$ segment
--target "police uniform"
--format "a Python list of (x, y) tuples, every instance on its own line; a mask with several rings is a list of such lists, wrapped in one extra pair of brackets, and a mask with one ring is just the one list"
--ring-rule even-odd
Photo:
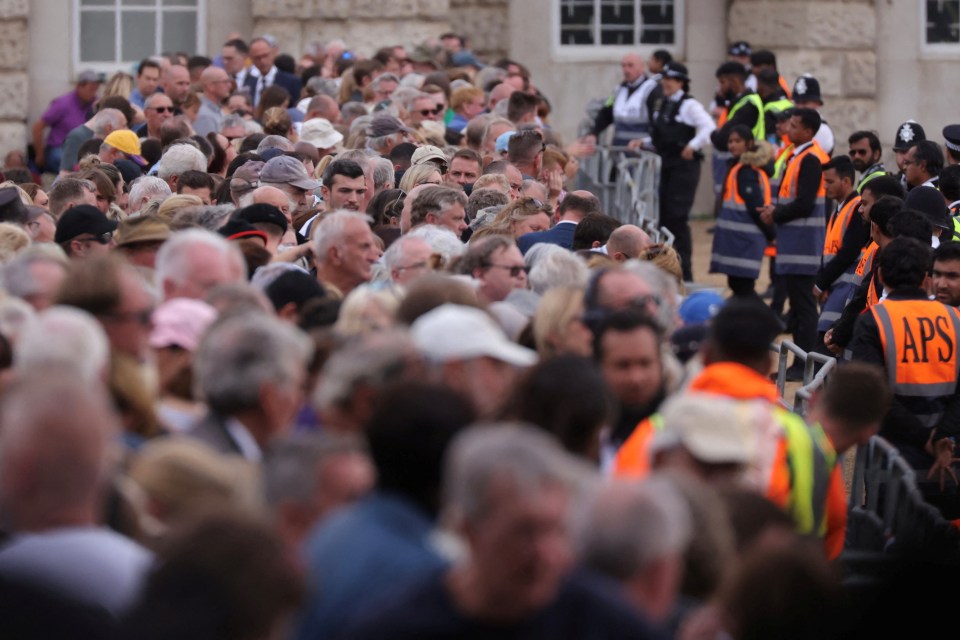
[(863, 188), (870, 180), (887, 174), (887, 172), (882, 161), (880, 161), (872, 165), (862, 172), (860, 181), (857, 184), (856, 189), (858, 193), (862, 193)]
[[(703, 155), (700, 150), (709, 143), (711, 134), (715, 127), (712, 119), (700, 103), (682, 89), (673, 95), (663, 99), (653, 117), (652, 139), (655, 149), (662, 159), (660, 182), (660, 224), (670, 230), (675, 236), (674, 246), (680, 256), (684, 280), (693, 281), (691, 262), (692, 242), (688, 221), (700, 174)], [(686, 66), (671, 61), (664, 69), (663, 77), (688, 82), (689, 78)], [(695, 150), (694, 158), (689, 161), (680, 156), (687, 145)]]
[[(925, 132), (922, 126), (914, 120), (910, 119), (900, 125), (897, 130), (893, 147), (894, 152), (906, 152), (914, 143), (926, 140)], [(900, 170), (898, 177), (905, 191), (909, 189), (904, 173)]]
[(944, 127), (942, 133), (944, 140), (944, 145), (947, 151), (946, 158), (948, 164), (957, 164), (960, 160), (960, 124), (954, 124)]
[[(812, 75), (806, 74), (797, 79), (794, 85), (793, 94), (793, 101), (795, 104), (807, 101), (819, 102), (822, 107), (823, 102), (821, 94), (819, 82)], [(821, 126), (813, 138), (826, 153), (829, 157), (833, 153), (835, 142), (835, 136), (825, 118), (821, 115)]]

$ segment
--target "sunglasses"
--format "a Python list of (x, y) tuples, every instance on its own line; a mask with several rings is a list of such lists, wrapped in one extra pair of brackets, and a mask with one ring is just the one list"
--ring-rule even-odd
[(95, 241), (102, 245), (106, 245), (110, 243), (112, 239), (113, 235), (113, 231), (108, 231), (97, 235), (93, 235), (92, 237), (80, 239), (82, 241)]
[(418, 110), (421, 116), (437, 115), (442, 112), (442, 108), (437, 108), (432, 110), (430, 109), (424, 109)]
[(860, 149), (852, 149), (849, 151), (849, 155), (852, 156), (862, 155), (866, 156), (870, 154), (870, 150)]
[(483, 265), (488, 268), (498, 268), (510, 270), (509, 271), (510, 276), (514, 278), (519, 277), (521, 273), (529, 273), (530, 267), (526, 266), (504, 265), (500, 265), (487, 263), (489, 264)]
[(171, 107), (153, 107), (149, 108), (151, 109), (158, 113), (163, 113), (168, 112), (173, 113), (174, 111), (174, 107), (170, 106)]

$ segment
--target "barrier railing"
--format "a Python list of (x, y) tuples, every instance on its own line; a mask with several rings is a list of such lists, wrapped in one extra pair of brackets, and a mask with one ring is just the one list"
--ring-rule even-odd
[[(808, 403), (815, 391), (821, 387), (837, 365), (837, 360), (832, 357), (814, 352), (806, 352), (791, 341), (785, 340), (770, 346), (772, 351), (779, 353), (776, 384), (782, 402), (785, 407), (792, 410), (800, 415), (805, 415)], [(786, 371), (788, 367), (788, 357), (791, 353), (804, 364), (804, 373), (801, 387), (796, 390), (792, 406), (786, 399)]]
[(937, 509), (925, 502), (917, 485), (914, 471), (891, 444), (879, 436), (874, 436), (868, 443), (857, 448), (850, 498), (845, 554), (850, 562), (863, 562), (865, 555), (886, 554), (901, 549), (935, 551), (939, 549), (956, 551), (960, 545), (960, 534), (954, 526), (943, 518)]

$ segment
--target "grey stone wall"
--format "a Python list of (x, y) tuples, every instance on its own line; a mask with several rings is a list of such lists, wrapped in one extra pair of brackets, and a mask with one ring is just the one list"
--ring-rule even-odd
[(843, 150), (847, 136), (857, 129), (876, 129), (878, 125), (876, 35), (877, 11), (872, 0), (831, 0), (796, 2), (792, 0), (732, 0), (727, 27), (728, 41), (747, 40), (753, 48), (768, 48), (777, 54), (779, 71), (792, 84), (801, 74), (810, 73), (819, 80), (824, 100), (822, 112), (836, 135), (838, 149)]
[(295, 56), (299, 55), (307, 44), (315, 41), (324, 42), (341, 38), (354, 50), (364, 55), (371, 55), (381, 47), (395, 44), (412, 45), (429, 38), (435, 38), (449, 29), (450, 0), (302, 0), (252, 0), (252, 11), (255, 34), (269, 33), (280, 40), (281, 49)]
[(28, 0), (0, 0), (0, 157), (13, 149), (25, 148), (27, 140), (28, 80), (27, 68), (28, 58), (27, 54), (29, 5)]
[(486, 58), (490, 63), (499, 58), (507, 56), (510, 49), (509, 0), (450, 0), (450, 22), (452, 30), (467, 37), (469, 46), (477, 55)]

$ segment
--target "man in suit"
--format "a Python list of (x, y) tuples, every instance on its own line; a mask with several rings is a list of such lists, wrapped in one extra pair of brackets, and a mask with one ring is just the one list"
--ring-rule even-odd
[(313, 350), (310, 340), (298, 330), (276, 319), (262, 314), (247, 313), (226, 319), (210, 329), (201, 342), (194, 361), (194, 377), (208, 405), (209, 413), (184, 434), (200, 441), (219, 452), (240, 455), (252, 462), (261, 462), (263, 451), (272, 437), (291, 427), (297, 412), (302, 406), (307, 365)]
[(567, 194), (559, 206), (556, 215), (557, 220), (555, 226), (548, 230), (525, 234), (518, 239), (518, 246), (524, 254), (535, 244), (544, 242), (558, 245), (572, 251), (574, 236), (577, 224), (587, 215), (593, 213), (600, 213), (600, 203), (596, 196), (587, 191), (575, 191)]
[(251, 42), (249, 50), (252, 66), (244, 77), (243, 84), (249, 91), (253, 99), (254, 107), (258, 104), (263, 90), (269, 86), (278, 85), (287, 90), (291, 96), (291, 104), (295, 104), (300, 98), (302, 84), (300, 78), (293, 74), (279, 70), (274, 64), (279, 51), (277, 42), (273, 37), (267, 35), (255, 39)]

